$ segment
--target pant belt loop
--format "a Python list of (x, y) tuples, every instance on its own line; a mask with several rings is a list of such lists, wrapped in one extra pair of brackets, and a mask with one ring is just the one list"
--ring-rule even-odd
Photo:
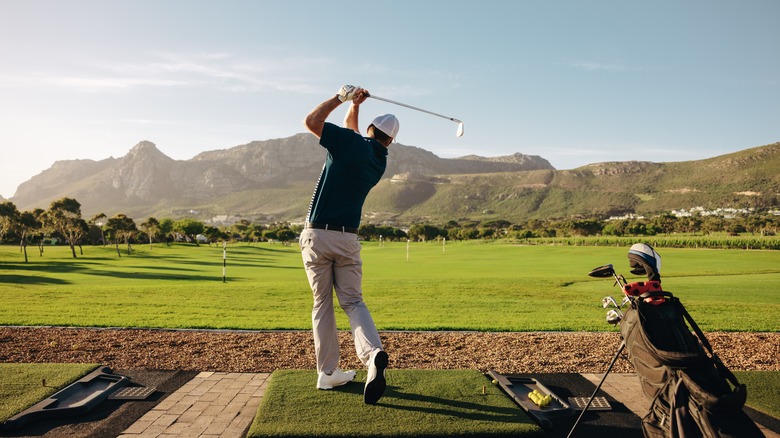
[(325, 227), (326, 232), (328, 230), (328, 226), (330, 225), (326, 224)]

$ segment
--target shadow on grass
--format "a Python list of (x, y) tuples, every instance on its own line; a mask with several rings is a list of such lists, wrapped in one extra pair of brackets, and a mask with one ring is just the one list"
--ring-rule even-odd
[[(498, 421), (516, 423), (516, 418), (519, 409), (512, 407), (493, 406), (483, 403), (479, 403), (426, 395), (416, 392), (403, 392), (399, 386), (388, 385), (384, 395), (375, 406), (441, 415), (455, 416), (459, 418), (477, 420)], [(341, 387), (333, 388), (333, 392), (358, 395), (362, 396), (364, 388), (363, 382), (356, 381)], [(431, 407), (422, 407), (410, 406), (409, 403), (398, 402), (403, 399), (408, 402), (428, 404)], [(466, 410), (472, 410), (477, 412), (470, 413)], [(454, 409), (447, 409), (448, 406)]]
[[(213, 281), (222, 278), (218, 275), (195, 274), (203, 271), (190, 267), (155, 266), (150, 265), (127, 267), (121, 266), (122, 270), (109, 270), (110, 266), (101, 264), (99, 268), (91, 266), (89, 262), (64, 263), (50, 262), (27, 264), (5, 264), (4, 267), (10, 270), (23, 271), (19, 274), (0, 274), (0, 283), (27, 285), (59, 285), (72, 284), (73, 282), (59, 278), (41, 275), (23, 275), (26, 272), (55, 275), (60, 274), (77, 274), (86, 276), (128, 279), (174, 281), (190, 280), (197, 281)], [(234, 263), (228, 267), (272, 268), (297, 269), (292, 267), (282, 267), (266, 265), (248, 264), (240, 264)], [(178, 264), (203, 266), (203, 263), (178, 261)], [(246, 278), (232, 276), (232, 281), (243, 280)], [(214, 266), (220, 265), (214, 262)]]
[(126, 272), (110, 271), (91, 271), (84, 274), (99, 277), (103, 277), (125, 279), (150, 280), (173, 281), (179, 281), (183, 280), (192, 281), (215, 281), (217, 278), (222, 279), (217, 275), (205, 275), (181, 274), (176, 272), (168, 273)]
[(0, 283), (34, 285), (60, 285), (71, 284), (68, 281), (56, 278), (52, 278), (36, 276), (14, 275), (0, 275)]

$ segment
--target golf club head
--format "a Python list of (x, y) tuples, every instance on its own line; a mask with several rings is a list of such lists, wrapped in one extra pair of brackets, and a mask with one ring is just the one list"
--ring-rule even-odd
[(613, 297), (609, 296), (602, 298), (602, 306), (605, 310), (606, 309), (612, 304), (615, 302)]
[(621, 316), (620, 315), (616, 310), (612, 309), (607, 312), (606, 317), (606, 321), (610, 324), (614, 325), (618, 324), (621, 320)]
[(619, 307), (622, 308), (630, 304), (631, 300), (628, 296), (624, 296), (623, 300), (621, 302)]
[(464, 124), (462, 121), (456, 120), (455, 120), (458, 124), (456, 135), (456, 137), (462, 137), (464, 133)]
[(602, 278), (611, 277), (615, 274), (614, 268), (612, 264), (608, 264), (592, 269), (588, 274), (589, 276), (593, 277)]

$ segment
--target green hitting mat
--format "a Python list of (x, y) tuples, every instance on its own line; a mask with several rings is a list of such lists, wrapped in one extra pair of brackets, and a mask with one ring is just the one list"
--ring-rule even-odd
[(543, 431), (495, 385), (483, 374), (475, 370), (390, 370), (386, 372), (387, 388), (383, 397), (376, 405), (365, 405), (362, 395), (366, 371), (359, 371), (355, 381), (333, 390), (319, 390), (315, 388), (316, 372), (311, 370), (281, 370), (274, 372), (247, 437), (450, 437), (454, 436), (507, 437), (542, 435)]

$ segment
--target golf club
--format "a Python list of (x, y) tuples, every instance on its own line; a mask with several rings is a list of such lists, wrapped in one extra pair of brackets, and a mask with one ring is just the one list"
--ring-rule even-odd
[(590, 406), (593, 400), (600, 389), (621, 353), (626, 346), (624, 339), (621, 343), (617, 352), (613, 358), (606, 372), (588, 400), (588, 401), (584, 408), (583, 408), (567, 436), (567, 438), (571, 438), (572, 437), (577, 426), (580, 422), (583, 417)]
[(606, 321), (610, 324), (614, 325), (618, 324), (621, 320), (622, 318), (620, 314), (614, 309), (611, 309), (607, 312), (606, 317)]
[(447, 119), (454, 122), (458, 123), (457, 131), (455, 136), (459, 137), (463, 136), (464, 130), (464, 123), (457, 119), (439, 114), (426, 110), (402, 103), (388, 99), (369, 94), (368, 97), (376, 99), (382, 101), (405, 107), (411, 109), (427, 113), (436, 116)]
[(622, 318), (623, 315), (620, 307), (613, 297), (609, 296), (602, 298), (602, 306), (605, 310), (606, 309), (612, 305), (619, 316)]

